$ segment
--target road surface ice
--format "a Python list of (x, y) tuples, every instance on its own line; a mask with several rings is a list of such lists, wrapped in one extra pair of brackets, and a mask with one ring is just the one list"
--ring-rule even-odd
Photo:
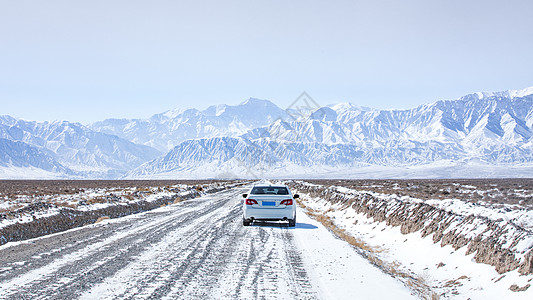
[(0, 299), (148, 299), (396, 299), (415, 298), (400, 282), (374, 267), (348, 244), (332, 235), (326, 228), (299, 210), (297, 227), (291, 228), (278, 222), (242, 226), (242, 188), (237, 188), (126, 217), (110, 220), (57, 234), (17, 243), (9, 243), (0, 247)]

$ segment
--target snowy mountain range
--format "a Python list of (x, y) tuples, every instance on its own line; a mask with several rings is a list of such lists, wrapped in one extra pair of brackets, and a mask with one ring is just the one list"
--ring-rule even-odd
[[(148, 119), (110, 119), (85, 126), (78, 123), (62, 122), (32, 122), (19, 120), (6, 116), (0, 117), (0, 171), (29, 168), (67, 177), (121, 178), (290, 177), (330, 177), (371, 176), (369, 172), (388, 169), (384, 176), (450, 177), (457, 176), (494, 177), (505, 176), (533, 176), (533, 87), (524, 90), (489, 93), (475, 93), (456, 100), (439, 101), (407, 110), (377, 110), (359, 107), (349, 103), (307, 108), (311, 113), (298, 113), (294, 108), (285, 111), (268, 100), (250, 99), (237, 106), (224, 105), (212, 106), (203, 111), (195, 109), (173, 110), (155, 115)], [(424, 169), (432, 171), (413, 174), (406, 170)], [(9, 177), (13, 177), (13, 172), (3, 171)], [(390, 168), (395, 168), (397, 172), (390, 173)]]
[(133, 177), (147, 177), (159, 173), (162, 177), (194, 174), (199, 177), (207, 170), (206, 174), (225, 176), (229, 174), (256, 174), (261, 177), (270, 176), (284, 177), (295, 173), (304, 176), (313, 176), (322, 170), (328, 170), (329, 176), (336, 176), (334, 170), (342, 170), (343, 175), (350, 174), (350, 170), (376, 166), (400, 167), (439, 164), (456, 164), (460, 168), (470, 163), (494, 166), (529, 164), (533, 162), (533, 88), (520, 91), (510, 91), (498, 93), (478, 93), (466, 96), (454, 101), (440, 101), (408, 110), (377, 110), (365, 109), (346, 103), (320, 108), (306, 118), (291, 120), (279, 119), (267, 126), (253, 129), (237, 137), (204, 138), (187, 141), (174, 148), (166, 155), (143, 165), (127, 175)]
[(239, 136), (251, 129), (266, 126), (278, 119), (288, 119), (289, 116), (286, 111), (280, 108), (270, 101), (250, 98), (241, 104), (236, 106), (222, 105), (212, 106), (202, 111), (195, 109), (177, 109), (154, 115), (148, 119), (109, 119), (91, 124), (90, 128), (96, 131), (118, 136), (136, 143), (141, 144), (155, 148), (162, 152), (167, 152), (182, 142), (192, 139), (217, 137), (222, 136)]
[[(92, 130), (81, 124), (64, 121), (46, 122), (40, 122), (19, 120), (8, 116), (1, 116), (0, 121), (0, 166), (5, 168), (29, 168), (33, 171), (38, 170), (37, 174), (41, 174), (43, 170), (54, 174), (59, 177), (92, 178), (116, 178), (145, 162), (155, 158), (162, 153), (150, 147), (136, 144), (121, 138)], [(29, 171), (22, 169), (25, 173)], [(28, 174), (24, 174), (25, 178)]]

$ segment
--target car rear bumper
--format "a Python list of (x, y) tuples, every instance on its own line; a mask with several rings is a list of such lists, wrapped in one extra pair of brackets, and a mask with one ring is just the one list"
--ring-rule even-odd
[(295, 215), (295, 209), (286, 208), (282, 209), (276, 208), (258, 208), (248, 207), (244, 209), (243, 215), (244, 219), (268, 220), (274, 220), (293, 219)]

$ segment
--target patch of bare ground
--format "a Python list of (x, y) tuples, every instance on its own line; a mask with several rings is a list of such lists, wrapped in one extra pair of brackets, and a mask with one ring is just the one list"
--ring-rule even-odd
[(387, 194), (395, 194), (399, 196), (409, 196), (415, 198), (424, 200), (435, 199), (448, 199), (452, 198), (475, 203), (480, 202), (495, 205), (501, 205), (505, 204), (518, 205), (528, 208), (533, 209), (533, 179), (523, 178), (514, 179), (417, 179), (395, 180), (305, 180), (308, 182), (328, 186), (341, 186), (361, 191), (369, 191)]
[(217, 183), (231, 182), (229, 181), (207, 180), (0, 180), (0, 199), (17, 199), (15, 198), (22, 195), (37, 196), (74, 194), (82, 193), (90, 189), (106, 189), (111, 190), (113, 189), (122, 190), (126, 188), (136, 188), (140, 191), (149, 191), (152, 187), (167, 188), (180, 184), (190, 185), (193, 186), (198, 185), (198, 186)]

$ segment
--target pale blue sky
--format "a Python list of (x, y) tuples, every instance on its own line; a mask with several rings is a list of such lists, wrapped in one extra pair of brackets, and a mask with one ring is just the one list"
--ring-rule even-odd
[(64, 119), (86, 123), (111, 117), (142, 118), (174, 108), (191, 107), (204, 108), (212, 104), (237, 104), (250, 97), (268, 99), (282, 107), (288, 106), (302, 91), (306, 91), (320, 104), (349, 101), (358, 105), (379, 108), (408, 108), (442, 99), (453, 99), (472, 92), (517, 89), (533, 86), (533, 0), (473, 1), (466, 0), (342, 1), (236, 1), (106, 0), (76, 1), (0, 0), (0, 113), (31, 120)]

